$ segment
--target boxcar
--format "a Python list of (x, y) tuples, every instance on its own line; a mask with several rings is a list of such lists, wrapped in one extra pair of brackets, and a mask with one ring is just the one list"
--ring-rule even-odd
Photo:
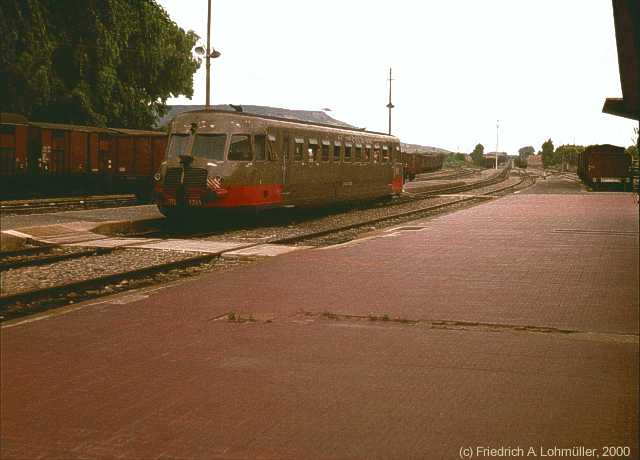
[(577, 174), (585, 184), (599, 188), (603, 182), (615, 182), (624, 184), (625, 186), (630, 185), (631, 179), (630, 166), (631, 168), (631, 159), (623, 147), (616, 146), (608, 144), (593, 145), (586, 148), (580, 155), (578, 166)]
[(306, 206), (324, 205), (339, 202), (389, 197), (402, 192), (403, 178), (399, 139), (380, 133), (243, 113), (199, 110), (180, 114), (171, 123), (170, 137), (165, 160), (157, 177), (155, 196), (159, 209), (168, 217), (196, 210)]
[(86, 126), (28, 121), (23, 116), (3, 113), (0, 117), (0, 190), (3, 198), (14, 198), (31, 196), (106, 193), (135, 193), (141, 196), (150, 197), (154, 174), (159, 168), (166, 144), (167, 135), (161, 132), (105, 128)]
[(429, 172), (441, 169), (444, 161), (444, 155), (435, 153), (411, 153), (403, 152), (402, 156), (404, 165), (404, 171), (405, 180), (413, 180), (417, 174)]

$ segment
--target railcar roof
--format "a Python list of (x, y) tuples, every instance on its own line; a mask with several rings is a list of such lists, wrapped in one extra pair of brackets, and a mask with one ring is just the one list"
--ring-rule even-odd
[(219, 114), (228, 116), (252, 118), (269, 120), (320, 127), (343, 131), (349, 131), (354, 133), (369, 134), (373, 134), (397, 139), (397, 137), (389, 134), (351, 127), (346, 127), (294, 119), (290, 118), (285, 118), (254, 114), (243, 112), (232, 112), (224, 110), (194, 110), (192, 111), (186, 111), (181, 113), (174, 118), (172, 122), (187, 115), (202, 114)]

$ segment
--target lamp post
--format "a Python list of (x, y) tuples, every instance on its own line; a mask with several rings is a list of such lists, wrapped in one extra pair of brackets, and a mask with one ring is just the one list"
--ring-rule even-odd
[(495, 168), (497, 171), (498, 167), (498, 156), (499, 136), (499, 120), (497, 120), (496, 123), (496, 143), (495, 162)]
[(194, 51), (200, 55), (205, 55), (206, 63), (206, 103), (205, 108), (210, 110), (210, 60), (217, 58), (222, 54), (220, 52), (211, 47), (210, 42), (211, 16), (211, 0), (208, 0), (208, 8), (207, 31), (207, 45), (205, 50), (202, 46), (196, 47)]
[(389, 72), (389, 101), (387, 105), (386, 106), (388, 109), (388, 134), (391, 135), (391, 112), (394, 107), (391, 97), (392, 95), (392, 70), (390, 67)]

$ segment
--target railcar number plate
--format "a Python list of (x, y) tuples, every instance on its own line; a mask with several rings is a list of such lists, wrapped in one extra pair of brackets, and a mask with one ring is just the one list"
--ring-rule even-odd
[(202, 203), (200, 199), (188, 199), (188, 205), (191, 206), (202, 206)]

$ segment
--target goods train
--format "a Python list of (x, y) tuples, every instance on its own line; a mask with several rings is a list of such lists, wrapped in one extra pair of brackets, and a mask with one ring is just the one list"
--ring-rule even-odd
[(159, 168), (165, 151), (167, 135), (162, 132), (94, 127), (29, 121), (21, 115), (2, 113), (0, 117), (0, 193), (3, 199), (39, 196), (100, 193), (134, 193), (143, 198), (150, 198), (154, 174)]
[(400, 141), (395, 137), (380, 133), (246, 113), (211, 110), (196, 110), (179, 114), (170, 124), (170, 137), (165, 159), (156, 177), (154, 196), (160, 211), (167, 216), (174, 216), (189, 211), (239, 208), (300, 207), (324, 205), (341, 202), (389, 197), (401, 193), (403, 185), (403, 168), (400, 152)]
[(404, 173), (405, 180), (410, 181), (414, 179), (417, 174), (419, 174), (434, 171), (442, 168), (444, 158), (444, 154), (436, 153), (437, 154), (414, 153), (403, 153)]
[(624, 148), (608, 144), (593, 145), (586, 148), (579, 157), (577, 173), (580, 178), (585, 184), (599, 188), (601, 187), (603, 182), (611, 182), (622, 183), (626, 187), (630, 187), (631, 183), (631, 174), (630, 170), (631, 162), (631, 157), (626, 153)]

